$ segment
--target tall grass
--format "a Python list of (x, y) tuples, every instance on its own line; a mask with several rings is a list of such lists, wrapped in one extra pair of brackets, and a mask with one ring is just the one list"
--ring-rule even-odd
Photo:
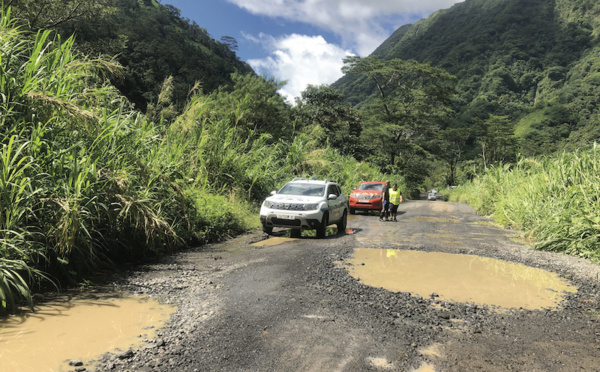
[(471, 203), (481, 214), (492, 215), (500, 224), (516, 229), (524, 231), (536, 242), (535, 248), (560, 252), (600, 261), (600, 148), (595, 144), (591, 149), (536, 159), (522, 159), (514, 166), (503, 166), (492, 169), (471, 183), (457, 188), (451, 195), (450, 200)]

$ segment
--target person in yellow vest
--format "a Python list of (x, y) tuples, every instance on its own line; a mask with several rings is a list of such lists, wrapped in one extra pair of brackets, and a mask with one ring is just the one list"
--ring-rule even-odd
[(389, 190), (390, 213), (393, 221), (397, 221), (397, 212), (399, 205), (403, 200), (402, 194), (400, 190), (398, 190), (398, 186), (397, 183), (394, 183), (392, 189)]

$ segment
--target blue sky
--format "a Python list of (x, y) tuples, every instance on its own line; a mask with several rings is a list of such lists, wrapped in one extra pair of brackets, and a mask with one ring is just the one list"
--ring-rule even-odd
[(278, 80), (288, 82), (279, 92), (291, 102), (310, 84), (316, 85), (332, 83), (341, 77), (342, 59), (348, 55), (367, 56), (399, 27), (425, 17), (437, 10), (448, 8), (461, 0), (161, 0), (161, 3), (172, 5), (181, 10), (181, 16), (196, 22), (199, 26), (205, 28), (214, 39), (218, 40), (223, 36), (231, 36), (238, 41), (238, 56), (251, 65), (256, 72)]

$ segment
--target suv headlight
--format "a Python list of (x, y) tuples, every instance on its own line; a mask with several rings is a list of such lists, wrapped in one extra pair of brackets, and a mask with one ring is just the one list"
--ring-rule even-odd
[(266, 200), (263, 202), (263, 206), (267, 208), (272, 208), (274, 203), (271, 201)]
[(305, 210), (314, 210), (318, 209), (319, 204), (317, 203), (313, 203), (309, 204), (305, 204), (304, 206)]

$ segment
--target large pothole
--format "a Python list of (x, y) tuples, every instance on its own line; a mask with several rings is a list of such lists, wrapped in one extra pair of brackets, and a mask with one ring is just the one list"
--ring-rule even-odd
[(102, 298), (54, 301), (35, 308), (36, 312), (30, 312), (0, 320), (0, 372), (66, 371), (73, 368), (68, 366), (69, 360), (78, 359), (87, 362), (109, 351), (124, 351), (154, 337), (157, 329), (163, 326), (175, 309), (174, 307), (160, 304), (152, 299), (137, 297), (125, 298)]
[(532, 310), (557, 307), (564, 298), (566, 293), (573, 293), (577, 291), (575, 287), (554, 273), (520, 264), (495, 259), (469, 255), (401, 250), (360, 248), (355, 250), (353, 257), (347, 261), (349, 273), (366, 285), (383, 288), (396, 292), (409, 292), (426, 298), (433, 295), (449, 301), (474, 303), (505, 308), (520, 308)]

